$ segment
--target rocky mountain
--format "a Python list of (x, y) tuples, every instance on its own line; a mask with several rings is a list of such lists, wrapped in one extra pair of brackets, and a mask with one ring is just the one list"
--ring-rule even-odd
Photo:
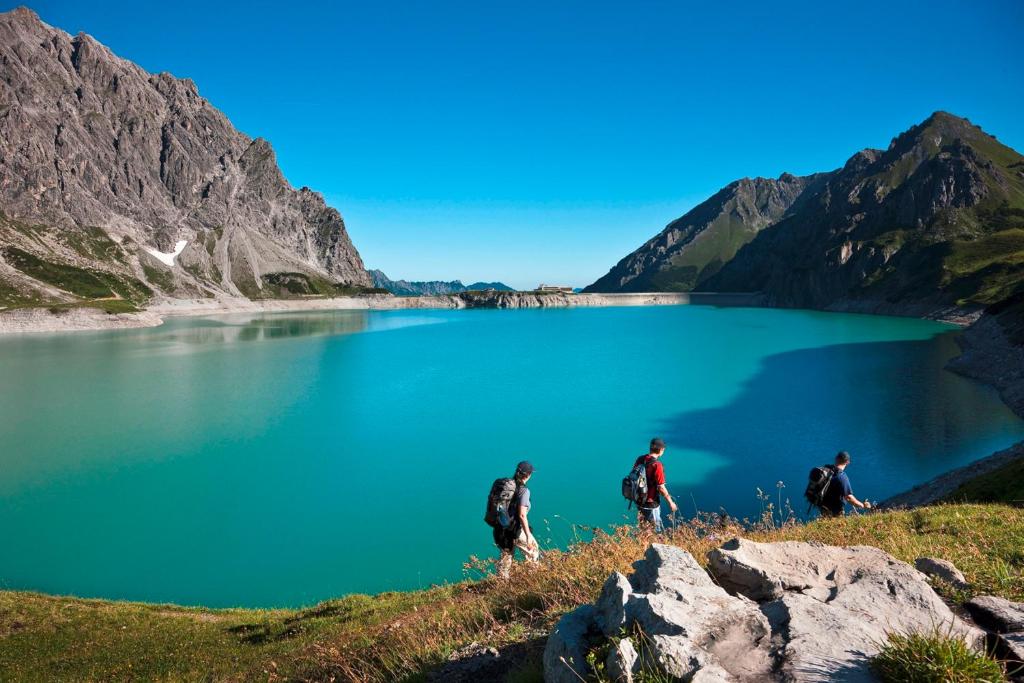
[[(979, 307), (1000, 302), (1024, 289), (1024, 157), (964, 119), (938, 111), (923, 122), (895, 138), (887, 150), (867, 149), (857, 153), (839, 170), (802, 178), (783, 175), (778, 181), (748, 180), (735, 182), (675, 222), (587, 289), (616, 291), (695, 289), (701, 291), (761, 292), (773, 305), (925, 314), (948, 307)], [(701, 243), (726, 241), (726, 224), (750, 237), (720, 263), (701, 251)]]
[(469, 291), (485, 291), (489, 290), (510, 292), (516, 290), (500, 282), (476, 282), (465, 286), (460, 280), (448, 281), (420, 281), (392, 280), (380, 270), (375, 269), (368, 271), (374, 287), (386, 290), (398, 296), (424, 296), (454, 294)]
[(44, 24), (31, 10), (20, 8), (0, 15), (0, 304), (122, 299), (138, 303), (158, 296), (202, 297), (229, 295), (259, 298), (356, 292), (372, 284), (339, 213), (309, 188), (293, 189), (283, 177), (269, 142), (237, 131), (223, 114), (200, 96), (194, 82), (165, 73), (151, 74), (118, 56), (86, 34), (74, 36)]
[(843, 167), (829, 176), (799, 210), (764, 230), (700, 288), (721, 291), (761, 291), (775, 305), (860, 310), (885, 310), (911, 306), (937, 309), (944, 306), (977, 307), (1001, 302), (1024, 288), (1024, 157), (964, 119), (940, 111), (894, 139), (886, 151), (867, 149), (853, 156)]
[(799, 207), (802, 199), (816, 189), (821, 175), (801, 177), (784, 174), (777, 179), (760, 178), (744, 178), (729, 184), (710, 198), (668, 225), (664, 230), (620, 261), (604, 276), (583, 290), (589, 292), (689, 291), (700, 285), (713, 275), (762, 229), (788, 215)]

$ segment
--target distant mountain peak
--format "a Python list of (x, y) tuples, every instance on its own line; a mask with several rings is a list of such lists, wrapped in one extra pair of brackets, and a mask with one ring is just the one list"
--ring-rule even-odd
[(422, 296), (451, 294), (469, 291), (493, 289), (497, 291), (514, 291), (512, 288), (500, 282), (476, 282), (466, 286), (460, 280), (446, 281), (420, 281), (392, 280), (382, 270), (374, 269), (369, 271), (374, 287), (385, 289), (396, 295), (403, 296)]

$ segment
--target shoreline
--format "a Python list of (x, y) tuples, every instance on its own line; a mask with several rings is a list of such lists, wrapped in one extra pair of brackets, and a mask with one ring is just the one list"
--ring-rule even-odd
[(280, 299), (254, 300), (241, 298), (201, 299), (167, 299), (159, 301), (137, 313), (109, 314), (98, 308), (51, 309), (43, 307), (0, 310), (0, 335), (131, 329), (160, 326), (168, 317), (196, 317), (248, 312), (257, 313), (341, 310), (449, 310), (479, 308), (507, 309), (638, 306), (708, 304), (730, 306), (757, 306), (761, 299), (755, 295), (741, 294), (642, 293), (576, 294), (521, 292), (483, 292), (411, 297), (377, 294), (318, 299)]
[(958, 489), (960, 485), (979, 476), (993, 472), (1024, 457), (1024, 442), (1019, 442), (1007, 448), (958, 468), (946, 472), (915, 486), (908, 490), (885, 499), (878, 504), (878, 508), (884, 510), (915, 508), (941, 502)]

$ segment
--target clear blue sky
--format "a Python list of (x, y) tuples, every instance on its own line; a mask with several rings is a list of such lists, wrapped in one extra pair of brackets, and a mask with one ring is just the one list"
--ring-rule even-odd
[(83, 30), (147, 69), (192, 78), (205, 96), (247, 134), (270, 139), (289, 182), (318, 189), (342, 213), (367, 265), (405, 279), (499, 279), (520, 287), (547, 281), (586, 285), (677, 216), (734, 178), (832, 170), (863, 146), (886, 147), (893, 136), (939, 108), (968, 117), (1018, 150), (1024, 146), (1024, 1), (746, 2), (339, 2), (335, 3), (179, 1), (172, 3), (42, 0), (30, 4), (46, 22), (73, 33)]

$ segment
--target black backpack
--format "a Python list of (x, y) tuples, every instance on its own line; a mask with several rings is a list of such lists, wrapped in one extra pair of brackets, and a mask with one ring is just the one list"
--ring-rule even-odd
[(647, 461), (646, 458), (634, 465), (630, 472), (622, 481), (622, 495), (629, 501), (628, 510), (634, 502), (639, 507), (647, 503), (648, 498), (647, 467)]
[(508, 529), (514, 525), (514, 520), (510, 506), (517, 490), (516, 480), (509, 478), (499, 478), (493, 482), (487, 501), (487, 505), (484, 520), (490, 527)]
[(811, 506), (822, 507), (824, 504), (825, 495), (829, 487), (836, 472), (835, 466), (827, 465), (826, 466), (816, 467), (811, 470), (809, 474), (807, 486), (805, 490), (805, 498)]

